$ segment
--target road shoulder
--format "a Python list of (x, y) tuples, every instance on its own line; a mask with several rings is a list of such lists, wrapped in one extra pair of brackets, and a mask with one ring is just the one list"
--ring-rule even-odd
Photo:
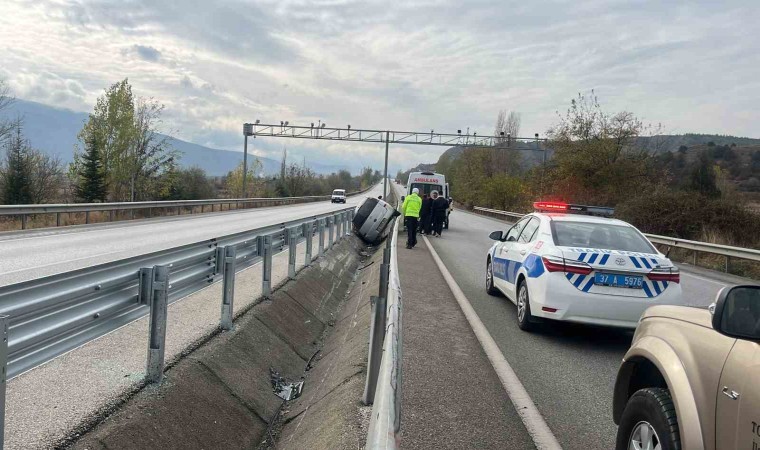
[(533, 442), (521, 422), (490, 363), (426, 246), (420, 245), (411, 250), (403, 248), (403, 239), (399, 239), (399, 265), (404, 303), (402, 417), (401, 423), (402, 447), (409, 448), (534, 448)]

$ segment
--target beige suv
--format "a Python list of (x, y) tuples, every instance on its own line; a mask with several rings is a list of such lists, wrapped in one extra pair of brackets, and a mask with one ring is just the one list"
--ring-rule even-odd
[(736, 286), (723, 289), (709, 310), (678, 306), (655, 306), (648, 309), (641, 318), (630, 349), (625, 356), (616, 381), (613, 408), (613, 419), (618, 424), (617, 449), (686, 450), (698, 449), (719, 450), (737, 449), (760, 450), (760, 286)]

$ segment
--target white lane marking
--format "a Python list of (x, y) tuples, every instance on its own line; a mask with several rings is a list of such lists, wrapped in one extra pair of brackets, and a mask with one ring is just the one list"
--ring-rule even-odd
[[(125, 252), (129, 250), (118, 250), (118, 251), (95, 254), (73, 259), (66, 260), (40, 265), (35, 265), (35, 266), (0, 272), (0, 277), (7, 275), (26, 271), (37, 270), (43, 268), (59, 265), (63, 265), (89, 259), (93, 259), (105, 256), (117, 254)], [(73, 269), (64, 269), (63, 272), (78, 270), (78, 267)], [(94, 265), (105, 264), (105, 262), (97, 263)], [(52, 274), (41, 275), (44, 276), (48, 276)]]
[(533, 441), (537, 449), (542, 450), (557, 449), (561, 450), (561, 446), (515, 373), (490, 334), (480, 319), (467, 298), (448, 270), (427, 238), (422, 236), (439, 269), (456, 299), (496, 373)]
[(682, 276), (691, 277), (710, 283), (724, 287), (730, 285), (730, 284), (709, 279), (702, 276), (697, 275), (688, 272), (682, 271), (681, 274)]

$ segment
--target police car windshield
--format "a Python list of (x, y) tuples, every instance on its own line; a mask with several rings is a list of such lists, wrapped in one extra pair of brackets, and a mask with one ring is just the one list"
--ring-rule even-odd
[(557, 246), (578, 247), (649, 253), (656, 253), (656, 249), (632, 227), (612, 224), (569, 221), (551, 221), (552, 233)]
[(419, 195), (421, 196), (424, 194), (430, 195), (433, 190), (437, 191), (441, 195), (443, 195), (443, 190), (441, 185), (422, 183), (412, 183), (411, 187), (412, 189), (417, 188), (419, 189)]

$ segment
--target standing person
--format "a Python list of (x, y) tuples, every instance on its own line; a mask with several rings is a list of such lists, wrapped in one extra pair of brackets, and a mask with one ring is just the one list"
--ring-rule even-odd
[(431, 214), (432, 210), (432, 200), (427, 194), (423, 194), (422, 200), (422, 204), (420, 214), (420, 220), (419, 229), (422, 234), (430, 234), (430, 225), (432, 218)]
[[(403, 231), (406, 231), (407, 224), (406, 217), (403, 217)], [(401, 206), (402, 204), (403, 205), (405, 198), (405, 196), (401, 196), (400, 200)], [(397, 205), (398, 208), (400, 205)]]
[(433, 233), (435, 236), (440, 237), (441, 235), (443, 224), (445, 220), (447, 211), (449, 207), (449, 203), (447, 199), (439, 195), (437, 191), (433, 191), (431, 195), (433, 199), (432, 207)]
[(407, 228), (407, 249), (413, 248), (417, 242), (417, 232), (418, 222), (422, 205), (422, 199), (418, 196), (419, 190), (418, 188), (413, 188), (412, 192), (413, 193), (406, 197), (402, 205), (401, 211), (406, 222)]

